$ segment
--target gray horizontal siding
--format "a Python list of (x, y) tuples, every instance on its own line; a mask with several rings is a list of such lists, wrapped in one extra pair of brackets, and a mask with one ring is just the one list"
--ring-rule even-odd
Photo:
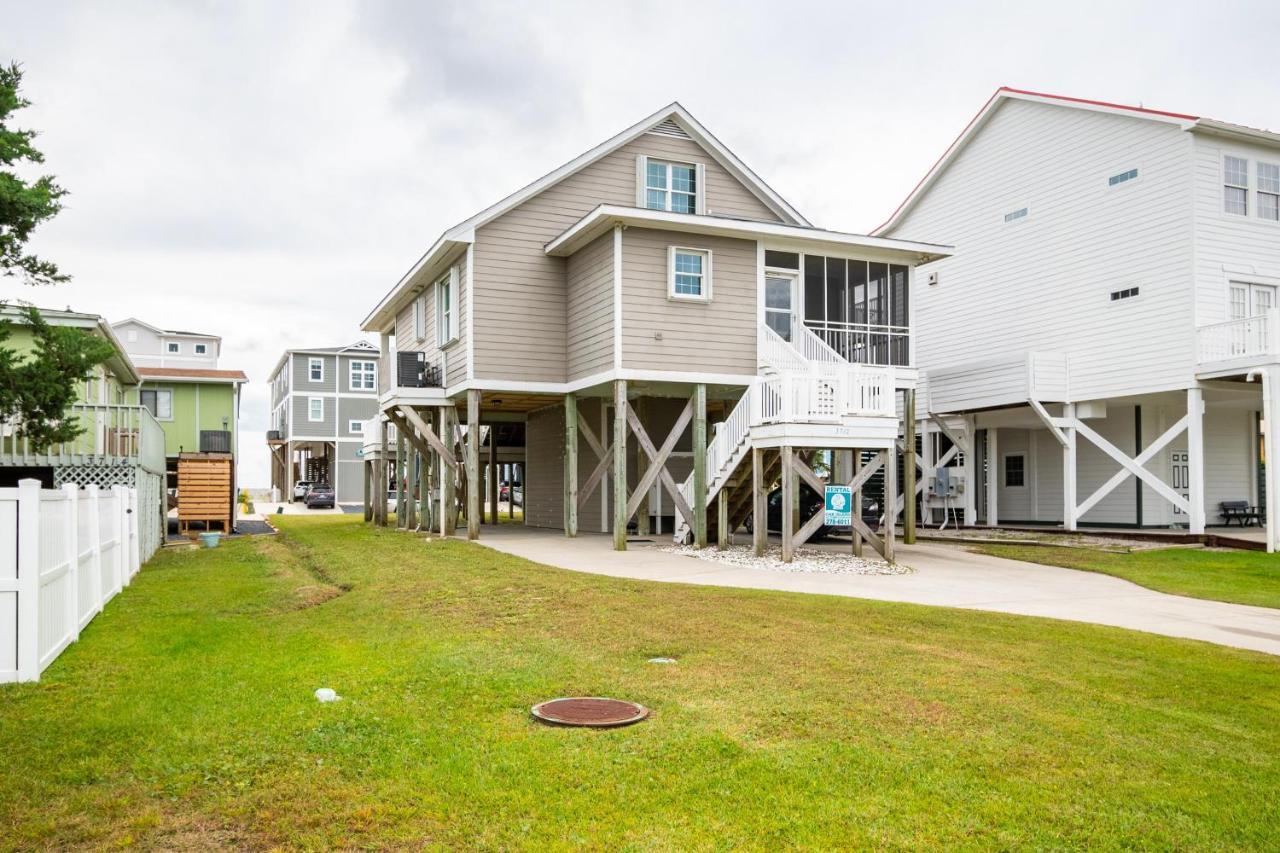
[(611, 230), (568, 259), (568, 309), (567, 340), (570, 381), (613, 368), (614, 303), (613, 260), (614, 237)]
[(291, 437), (322, 436), (331, 436), (335, 434), (336, 416), (334, 400), (331, 396), (322, 398), (324, 402), (324, 420), (319, 422), (311, 421), (309, 417), (309, 397), (303, 393), (293, 397), (292, 414), (292, 426)]
[(477, 377), (532, 381), (563, 382), (569, 371), (566, 272), (565, 259), (546, 257), (544, 246), (598, 204), (636, 205), (636, 157), (641, 154), (654, 158), (705, 164), (707, 209), (710, 213), (780, 221), (772, 212), (693, 141), (650, 134), (644, 134), (477, 230), (474, 251), (475, 275), (477, 280), (475, 367)]
[[(316, 356), (296, 353), (291, 355), (292, 363), (292, 391), (305, 393), (322, 392), (332, 393), (336, 390), (335, 356)], [(320, 358), (324, 365), (323, 381), (318, 382), (310, 381), (309, 365), (312, 358)]]
[[(622, 267), (623, 287), (622, 333), (624, 368), (633, 369), (746, 374), (756, 373), (757, 300), (756, 243), (748, 241), (635, 228), (628, 228), (623, 235)], [(712, 298), (709, 304), (668, 299), (668, 248), (673, 245), (712, 251)]]

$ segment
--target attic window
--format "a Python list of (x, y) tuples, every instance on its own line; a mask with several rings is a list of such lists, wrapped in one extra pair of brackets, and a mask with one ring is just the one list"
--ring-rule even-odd
[(691, 164), (673, 163), (650, 160), (646, 163), (645, 180), (645, 206), (650, 209), (663, 210), (685, 213), (695, 213), (697, 208), (697, 167)]
[(1108, 182), (1109, 186), (1116, 186), (1135, 179), (1138, 177), (1138, 169), (1135, 168), (1109, 177)]
[(1004, 223), (1010, 223), (1015, 222), (1026, 218), (1029, 214), (1028, 208), (1024, 207), (1008, 213), (1004, 214)]
[(1139, 296), (1139, 287), (1135, 286), (1125, 289), (1114, 291), (1110, 293), (1110, 301), (1114, 302)]

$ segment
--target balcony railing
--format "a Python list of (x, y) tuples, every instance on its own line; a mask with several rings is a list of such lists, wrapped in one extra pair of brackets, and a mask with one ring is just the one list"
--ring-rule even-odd
[(25, 434), (19, 421), (0, 424), (0, 465), (48, 465), (71, 464), (87, 461), (109, 461), (137, 464), (156, 473), (165, 472), (165, 439), (162, 427), (145, 407), (134, 405), (96, 404), (76, 404), (71, 406), (66, 417), (77, 422), (83, 432), (72, 440), (37, 448)]
[(1271, 309), (1263, 313), (1249, 317), (1207, 325), (1197, 329), (1197, 354), (1199, 363), (1229, 361), (1239, 359), (1272, 359), (1280, 357), (1280, 322), (1277, 318), (1277, 309)]
[(806, 320), (805, 325), (810, 329), (829, 347), (849, 363), (891, 366), (910, 366), (910, 327), (872, 324), (863, 324), (824, 320)]

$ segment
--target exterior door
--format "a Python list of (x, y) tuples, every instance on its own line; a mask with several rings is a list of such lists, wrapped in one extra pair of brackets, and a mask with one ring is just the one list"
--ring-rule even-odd
[(765, 323), (787, 342), (793, 341), (794, 326), (797, 321), (795, 313), (797, 281), (798, 277), (790, 274), (769, 272), (765, 275)]
[(1230, 282), (1230, 292), (1229, 319), (1236, 320), (1259, 315), (1265, 313), (1276, 305), (1276, 287), (1271, 285), (1237, 282)]

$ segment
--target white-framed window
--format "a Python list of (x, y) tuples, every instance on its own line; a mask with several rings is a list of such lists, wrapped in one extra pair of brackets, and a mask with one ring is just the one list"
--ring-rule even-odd
[(203, 355), (207, 354), (207, 345), (203, 343), (195, 343), (194, 346), (194, 353), (198, 355)]
[(363, 423), (361, 420), (353, 419), (348, 422), (348, 431), (355, 434), (362, 434), (363, 427)]
[(1280, 164), (1259, 162), (1257, 164), (1257, 216), (1274, 221), (1280, 221)]
[(710, 302), (712, 286), (712, 259), (710, 250), (671, 246), (669, 250), (669, 286), (668, 295), (670, 299)]
[(1004, 222), (1007, 224), (1017, 222), (1026, 219), (1029, 214), (1029, 210), (1027, 207), (1023, 207), (1016, 210), (1009, 212), (1004, 215)]
[(418, 295), (414, 300), (412, 310), (413, 336), (415, 340), (421, 341), (425, 337), (426, 331), (425, 315), (426, 309), (426, 295), (423, 293)]
[(308, 420), (311, 422), (322, 422), (324, 419), (324, 397), (308, 397)]
[(670, 162), (646, 159), (644, 163), (644, 207), (651, 209), (685, 213), (698, 213), (699, 169), (695, 164)]
[(1026, 484), (1026, 459), (1024, 454), (1017, 453), (1003, 455), (1004, 471), (1003, 484), (1005, 488), (1023, 488)]
[(160, 421), (169, 421), (173, 420), (172, 390), (166, 389), (143, 389), (140, 393), (140, 403), (150, 411), (153, 416)]
[(166, 342), (166, 354), (179, 354), (181, 349), (179, 342)]
[(357, 360), (351, 360), (349, 371), (349, 378), (350, 390), (360, 391), (376, 389), (376, 375), (377, 365), (375, 361)]
[(323, 382), (324, 378), (324, 362), (322, 358), (313, 358), (308, 359), (308, 369), (309, 381), (314, 382)]
[(457, 339), (458, 333), (457, 327), (458, 321), (456, 299), (456, 281), (457, 275), (455, 269), (450, 271), (436, 283), (436, 302), (437, 342), (439, 346), (444, 346)]
[(1226, 155), (1223, 161), (1224, 207), (1226, 213), (1238, 215), (1248, 215), (1248, 159)]

